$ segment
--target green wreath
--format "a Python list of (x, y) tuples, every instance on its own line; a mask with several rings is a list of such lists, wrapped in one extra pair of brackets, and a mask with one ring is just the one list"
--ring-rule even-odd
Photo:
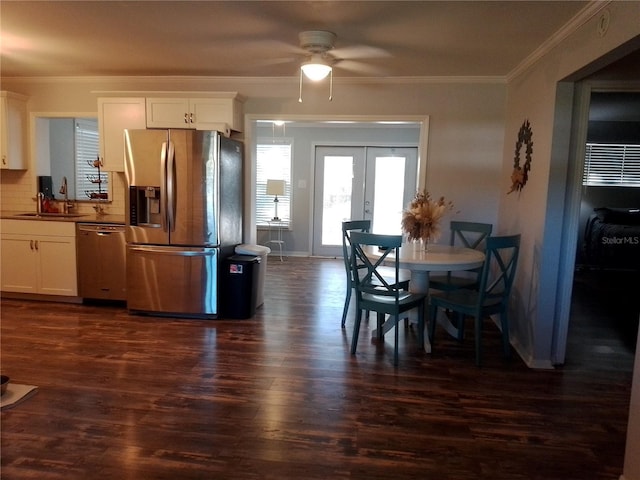
[[(529, 121), (525, 120), (519, 131), (515, 147), (514, 165), (514, 169), (511, 176), (512, 185), (509, 193), (522, 190), (528, 179), (528, 176), (531, 166), (532, 155), (533, 151), (532, 132)], [(525, 146), (525, 161), (522, 167), (520, 165), (520, 155), (523, 145)]]

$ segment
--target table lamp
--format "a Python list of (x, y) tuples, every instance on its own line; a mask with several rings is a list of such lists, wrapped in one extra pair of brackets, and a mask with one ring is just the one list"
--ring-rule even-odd
[(272, 220), (281, 220), (278, 216), (278, 195), (283, 196), (285, 193), (285, 180), (267, 179), (266, 195), (275, 195), (274, 201), (275, 207), (275, 215)]

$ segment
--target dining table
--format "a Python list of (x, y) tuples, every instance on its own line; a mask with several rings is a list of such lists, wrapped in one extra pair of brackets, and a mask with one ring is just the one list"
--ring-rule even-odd
[[(418, 293), (429, 293), (429, 272), (442, 272), (471, 270), (480, 267), (484, 262), (485, 257), (484, 252), (470, 248), (448, 245), (430, 244), (425, 248), (421, 243), (403, 243), (399, 250), (399, 267), (411, 271), (409, 290)], [(442, 315), (436, 319), (450, 335), (457, 336), (457, 327), (452, 324), (446, 316)], [(370, 259), (377, 259), (383, 254), (377, 247), (369, 247), (364, 251)], [(428, 333), (427, 322), (425, 322), (424, 347), (426, 353), (431, 353), (431, 345)], [(382, 335), (395, 326), (393, 322), (387, 321), (382, 325)], [(395, 261), (395, 254), (391, 252), (385, 259), (386, 263)], [(375, 329), (372, 333), (373, 337), (378, 337), (380, 333)]]

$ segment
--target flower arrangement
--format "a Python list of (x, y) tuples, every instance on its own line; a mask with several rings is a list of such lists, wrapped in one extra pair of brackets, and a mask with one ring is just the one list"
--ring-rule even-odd
[(445, 200), (443, 196), (434, 201), (430, 194), (425, 190), (424, 192), (417, 192), (410, 204), (407, 210), (403, 211), (401, 225), (402, 229), (408, 236), (408, 241), (421, 240), (427, 243), (438, 238), (440, 234), (440, 222), (446, 213), (454, 208), (453, 202)]

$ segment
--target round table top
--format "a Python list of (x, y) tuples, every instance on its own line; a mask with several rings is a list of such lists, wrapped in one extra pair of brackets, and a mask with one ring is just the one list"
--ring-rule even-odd
[[(463, 270), (473, 269), (479, 267), (483, 264), (485, 256), (483, 252), (469, 248), (454, 246), (433, 244), (428, 246), (426, 251), (420, 245), (408, 244), (404, 244), (400, 249), (399, 264), (401, 268), (418, 271), (440, 271)], [(379, 257), (380, 253), (377, 248), (373, 248), (368, 253), (375, 257)], [(395, 257), (391, 253), (387, 258), (391, 260)]]

